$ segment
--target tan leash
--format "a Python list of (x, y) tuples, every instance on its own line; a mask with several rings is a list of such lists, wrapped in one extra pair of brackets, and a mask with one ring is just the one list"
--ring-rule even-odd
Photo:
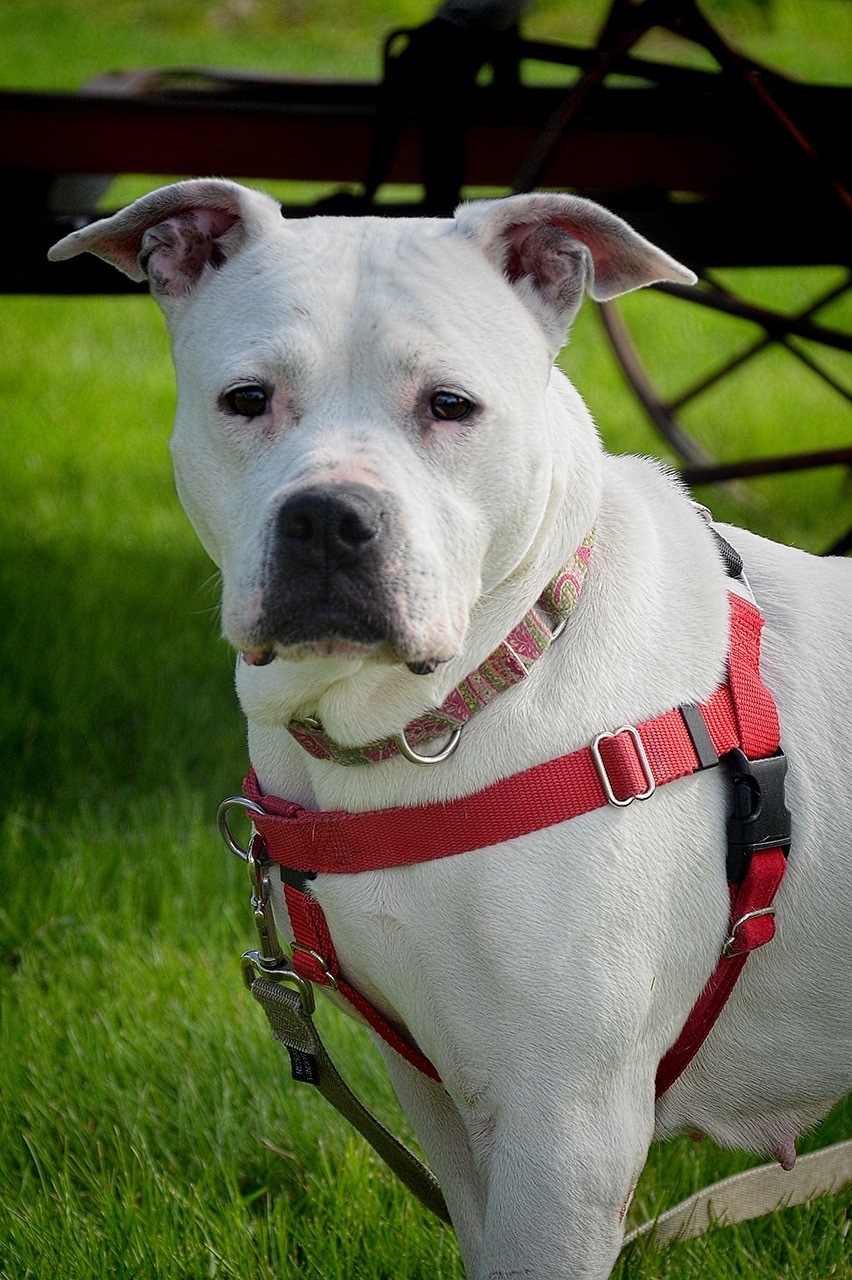
[(774, 1162), (733, 1175), (704, 1188), (668, 1211), (628, 1233), (624, 1241), (624, 1247), (641, 1238), (650, 1235), (656, 1245), (661, 1246), (674, 1240), (698, 1237), (714, 1226), (726, 1226), (747, 1221), (796, 1205), (809, 1203), (822, 1195), (836, 1193), (852, 1182), (852, 1138), (799, 1158), (794, 1169), (787, 1172)]
[(267, 1016), (273, 1038), (288, 1049), (294, 1079), (312, 1084), (362, 1136), (423, 1205), (449, 1224), (450, 1218), (438, 1182), (429, 1169), (382, 1125), (349, 1089), (329, 1057), (312, 1017), (315, 1007), (313, 985), (294, 971), (279, 939), (272, 910), (270, 882), (267, 873), (271, 864), (256, 834), (245, 849), (234, 838), (227, 817), (237, 807), (252, 816), (253, 805), (238, 798), (222, 803), (218, 817), (220, 831), (227, 848), (246, 863), (251, 887), (251, 904), (260, 947), (242, 954), (242, 970), (244, 982)]
[(251, 993), (265, 1011), (274, 1039), (288, 1049), (296, 1078), (308, 1079), (335, 1108), (369, 1143), (396, 1175), (429, 1210), (449, 1224), (450, 1218), (438, 1182), (429, 1169), (382, 1125), (351, 1091), (338, 1072), (324, 1046), (311, 1016), (305, 1009), (302, 996), (279, 979), (256, 977), (251, 982)]

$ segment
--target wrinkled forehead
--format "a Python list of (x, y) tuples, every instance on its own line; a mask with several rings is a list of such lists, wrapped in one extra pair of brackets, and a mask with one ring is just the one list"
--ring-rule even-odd
[[(416, 360), (463, 355), (467, 343), (488, 347), (496, 364), (515, 350), (524, 329), (531, 336), (537, 328), (509, 285), (451, 220), (356, 218), (315, 218), (282, 222), (278, 235), (251, 243), (206, 282), (196, 304), (179, 317), (173, 329), (176, 349), (199, 344), (210, 364), (232, 359), (239, 349), (260, 351), (268, 358), (340, 359), (344, 350), (350, 363), (358, 351), (366, 357), (382, 349)], [(495, 325), (495, 308), (509, 321)]]

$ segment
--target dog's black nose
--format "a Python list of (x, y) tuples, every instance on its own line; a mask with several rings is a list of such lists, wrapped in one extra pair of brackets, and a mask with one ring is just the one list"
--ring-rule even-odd
[(290, 559), (306, 563), (333, 563), (340, 566), (355, 564), (381, 536), (385, 520), (382, 493), (360, 485), (338, 485), (332, 488), (305, 490), (289, 498), (282, 506), (278, 515), (278, 533), (281, 547)]

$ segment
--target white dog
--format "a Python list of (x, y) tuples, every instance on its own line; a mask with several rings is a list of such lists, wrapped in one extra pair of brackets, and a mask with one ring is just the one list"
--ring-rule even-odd
[[(603, 1280), (618, 1254), (627, 1204), (652, 1139), (698, 1129), (719, 1143), (773, 1152), (789, 1167), (797, 1135), (824, 1115), (852, 1085), (852, 852), (849, 769), (852, 565), (807, 555), (728, 528), (765, 621), (761, 673), (778, 706), (793, 832), (788, 872), (772, 904), (731, 930), (725, 822), (735, 800), (731, 769), (707, 767), (655, 790), (649, 718), (710, 699), (724, 681), (734, 600), (713, 533), (676, 481), (651, 461), (605, 455), (586, 407), (552, 362), (585, 290), (600, 300), (660, 279), (690, 281), (691, 274), (603, 209), (574, 197), (542, 194), (463, 206), (453, 220), (284, 219), (271, 198), (223, 181), (195, 181), (166, 188), (60, 242), (55, 258), (92, 250), (138, 280), (147, 276), (170, 325), (179, 394), (173, 449), (179, 495), (206, 549), (223, 572), (223, 632), (241, 655), (236, 674), (259, 791), (323, 811), (365, 812), (428, 805), (410, 851), (428, 861), (318, 875), (304, 899), (323, 908), (341, 977), (430, 1061), (431, 1076), (385, 1046), (389, 1071), (443, 1187), (470, 1277)], [(655, 1077), (731, 937), (777, 910), (777, 936), (754, 953), (698, 1055), (655, 1102)], [(584, 750), (605, 794), (571, 820), (549, 807), (537, 827), (526, 819), (527, 769)], [(497, 783), (509, 814), (481, 837), (479, 808), (470, 802), (471, 851), (443, 858), (444, 821), (466, 829), (459, 801)], [(621, 795), (610, 748), (632, 749), (640, 780)], [(307, 954), (301, 959), (322, 980), (332, 961)], [(304, 872), (322, 818), (306, 829)]]

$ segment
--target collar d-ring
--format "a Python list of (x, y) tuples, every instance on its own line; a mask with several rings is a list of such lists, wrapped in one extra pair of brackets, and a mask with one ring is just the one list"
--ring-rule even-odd
[(448, 759), (455, 751), (459, 744), (463, 726), (459, 726), (452, 730), (451, 736), (445, 747), (434, 753), (426, 755), (419, 753), (410, 746), (404, 731), (398, 735), (395, 735), (394, 739), (401, 755), (411, 763), (424, 766), (439, 764)]

